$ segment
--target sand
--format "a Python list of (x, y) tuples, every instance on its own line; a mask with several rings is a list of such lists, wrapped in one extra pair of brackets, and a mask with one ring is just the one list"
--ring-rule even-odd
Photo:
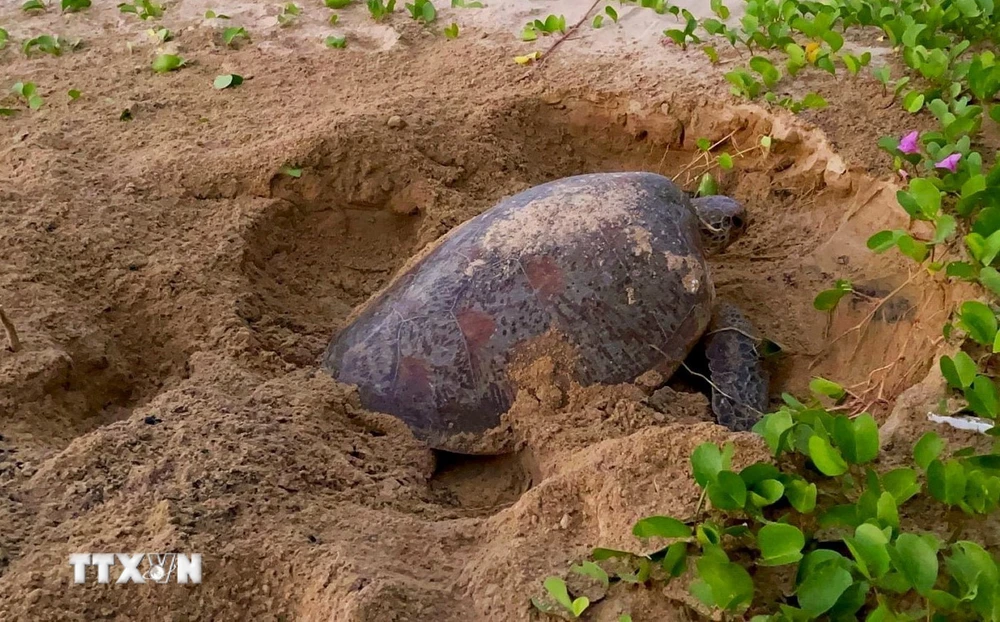
[[(319, 356), (348, 316), (441, 234), (514, 192), (563, 176), (596, 171), (647, 170), (673, 176), (690, 191), (705, 168), (694, 153), (697, 139), (723, 140), (729, 153), (745, 152), (732, 171), (717, 171), (722, 191), (746, 202), (753, 222), (746, 236), (711, 263), (718, 294), (741, 305), (761, 331), (785, 349), (773, 368), (772, 394), (803, 391), (813, 373), (850, 385), (863, 406), (884, 421), (900, 393), (926, 376), (940, 347), (939, 326), (958, 293), (910, 275), (899, 254), (872, 255), (864, 241), (878, 229), (907, 226), (894, 197), (897, 182), (874, 147), (879, 135), (906, 131), (916, 122), (886, 105), (878, 84), (863, 76), (844, 89), (832, 78), (809, 73), (795, 87), (821, 91), (831, 106), (797, 118), (735, 99), (701, 52), (662, 45), (657, 34), (672, 18), (623, 9), (621, 25), (582, 29), (536, 68), (518, 66), (511, 58), (552, 44), (551, 38), (523, 44), (515, 36), (526, 20), (555, 10), (574, 23), (586, 8), (575, 2), (512, 2), (477, 10), (444, 8), (432, 33), (400, 12), (376, 25), (359, 4), (342, 12), (337, 28), (325, 24), (331, 11), (311, 1), (294, 26), (276, 27), (277, 4), (177, 1), (159, 22), (177, 35), (163, 47), (191, 61), (180, 71), (156, 76), (148, 67), (159, 45), (144, 32), (151, 24), (101, 4), (75, 15), (23, 14), (15, 1), (2, 2), (0, 21), (15, 41), (0, 53), (0, 84), (34, 80), (46, 104), (0, 120), (0, 301), (21, 337), (20, 351), (0, 350), (0, 620), (170, 619), (175, 620), (526, 620), (546, 574), (563, 572), (592, 546), (635, 548), (630, 525), (647, 514), (691, 515), (698, 498), (687, 457), (698, 442), (734, 439), (747, 462), (762, 455), (754, 435), (730, 433), (713, 423), (704, 396), (679, 385), (653, 393), (642, 385), (566, 387), (539, 362), (509, 415), (515, 450), (503, 457), (473, 458), (431, 453), (391, 416), (364, 411), (353, 388), (331, 380), (318, 367)], [(69, 554), (110, 550), (199, 552), (205, 560), (202, 585), (74, 586)], [(616, 590), (595, 607), (592, 620), (690, 619), (677, 591)], [(901, 289), (884, 311), (873, 315), (870, 298), (849, 297), (832, 317), (811, 308), (813, 296), (838, 278), (849, 278), (874, 298)], [(23, 57), (16, 42), (41, 32), (83, 38), (80, 49), (59, 57)], [(222, 26), (247, 26), (252, 41), (228, 50), (221, 42)], [(234, 72), (247, 78), (236, 90), (213, 90), (214, 76)], [(334, 31), (348, 34), (346, 50), (325, 49), (321, 39)], [(923, 425), (916, 407), (898, 428), (909, 433)], [(461, 37), (446, 41), (439, 28), (459, 22)], [(755, 147), (763, 134), (775, 138), (770, 152)], [(207, 7), (233, 19), (204, 20)], [(285, 166), (302, 169), (300, 178), (280, 173)]]

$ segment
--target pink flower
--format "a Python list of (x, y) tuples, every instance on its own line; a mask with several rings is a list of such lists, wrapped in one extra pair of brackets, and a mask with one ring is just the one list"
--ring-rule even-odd
[(909, 179), (909, 174), (903, 169), (899, 169), (897, 172), (901, 178), (905, 181)]
[(957, 166), (962, 154), (956, 153), (948, 156), (935, 164), (935, 168), (946, 169), (953, 173), (957, 172)]
[(913, 131), (905, 136), (900, 140), (898, 148), (903, 154), (914, 154), (919, 152), (918, 139), (920, 134), (916, 131)]

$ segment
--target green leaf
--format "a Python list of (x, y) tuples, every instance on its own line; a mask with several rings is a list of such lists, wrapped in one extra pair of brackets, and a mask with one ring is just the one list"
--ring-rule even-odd
[(898, 509), (894, 496), (888, 492), (883, 492), (879, 497), (877, 503), (877, 518), (882, 525), (898, 529), (900, 524)]
[(831, 310), (835, 308), (841, 299), (847, 292), (837, 289), (829, 289), (821, 292), (814, 298), (814, 306), (817, 310), (824, 311)]
[(454, 39), (458, 38), (459, 34), (459, 27), (457, 23), (453, 23), (443, 29), (445, 36), (449, 39)]
[(727, 153), (723, 153), (718, 156), (718, 162), (720, 167), (725, 170), (733, 169), (733, 160), (731, 156)]
[(972, 390), (965, 390), (965, 396), (968, 401), (970, 406), (976, 414), (984, 418), (995, 419), (1000, 415), (1000, 395), (994, 382), (991, 378), (978, 374), (973, 383)]
[(842, 457), (840, 451), (835, 448), (825, 439), (819, 436), (815, 435), (809, 438), (808, 445), (811, 460), (816, 466), (819, 471), (825, 475), (833, 477), (841, 475), (847, 471), (848, 466)]
[(915, 91), (911, 91), (904, 97), (903, 106), (906, 111), (914, 114), (920, 111), (923, 107), (925, 100), (924, 95)]
[(926, 471), (931, 463), (938, 457), (945, 447), (945, 443), (936, 432), (931, 431), (924, 434), (915, 444), (913, 450), (913, 454), (914, 460), (919, 467)]
[(833, 434), (834, 439), (846, 460), (854, 464), (863, 464), (869, 462), (877, 457), (879, 448), (878, 427), (873, 417), (869, 413), (864, 413), (852, 420), (841, 415), (835, 419)]
[(708, 556), (703, 556), (695, 563), (700, 581), (707, 589), (702, 589), (691, 587), (693, 593), (709, 606), (731, 611), (739, 611), (745, 609), (751, 602), (754, 592), (754, 586), (751, 577), (742, 566), (728, 561)]
[(91, 7), (91, 0), (61, 0), (61, 9), (65, 12), (75, 12)]
[(687, 549), (687, 542), (675, 542), (668, 547), (661, 564), (665, 572), (672, 577), (679, 577), (686, 571)]
[(899, 238), (906, 233), (899, 230), (883, 230), (873, 235), (868, 239), (866, 244), (869, 249), (876, 253), (881, 253), (895, 247)]
[(603, 14), (596, 14), (593, 19), (592, 24), (592, 28), (598, 29), (602, 26), (604, 18)]
[(923, 178), (914, 178), (909, 185), (910, 194), (914, 199), (918, 205), (922, 214), (928, 219), (933, 220), (940, 213), (942, 197), (941, 192), (930, 180)]
[(959, 351), (954, 358), (947, 356), (942, 356), (940, 363), (940, 368), (944, 377), (953, 388), (964, 389), (971, 386), (976, 376), (977, 370), (976, 364), (970, 356), (963, 351)]
[(707, 442), (700, 445), (694, 450), (691, 456), (691, 462), (693, 471), (693, 475), (698, 485), (703, 488), (715, 480), (719, 472), (726, 468), (723, 463), (723, 456), (717, 445), (711, 442)]
[(990, 553), (977, 544), (969, 541), (960, 541), (951, 546), (952, 555), (944, 559), (948, 572), (959, 588), (960, 597), (964, 600), (984, 601), (988, 599), (995, 602), (998, 579), (998, 572), (996, 563)]
[(757, 539), (763, 558), (762, 565), (770, 566), (783, 565), (797, 562), (803, 557), (801, 552), (805, 544), (805, 538), (803, 534), (798, 528), (791, 525), (780, 523), (770, 523), (761, 528), (757, 535)]
[(23, 3), (21, 7), (23, 11), (40, 10), (44, 11), (46, 7), (40, 0), (28, 0)]
[(223, 75), (220, 75), (215, 78), (213, 85), (215, 89), (220, 90), (237, 86), (243, 83), (243, 77), (235, 74), (227, 74)]
[(992, 310), (986, 305), (977, 301), (966, 301), (960, 307), (957, 325), (968, 333), (971, 338), (982, 345), (992, 346), (997, 333), (997, 319)]
[(324, 0), (324, 5), (328, 8), (336, 10), (345, 8), (351, 4), (352, 0)]
[(779, 481), (775, 479), (767, 479), (757, 483), (752, 487), (748, 487), (751, 500), (754, 506), (759, 507), (765, 507), (773, 504), (780, 500), (784, 493), (785, 489), (783, 484)]
[(786, 433), (793, 425), (791, 414), (785, 410), (774, 413), (770, 413), (761, 418), (754, 426), (753, 431), (763, 437), (773, 455), (777, 456), (780, 451), (782, 439)]
[(159, 54), (153, 61), (152, 66), (153, 70), (158, 73), (163, 73), (175, 70), (183, 66), (184, 62), (179, 56), (171, 54)]
[(689, 526), (678, 520), (670, 517), (660, 516), (652, 516), (640, 520), (634, 525), (632, 533), (637, 537), (642, 538), (658, 537), (667, 538), (690, 538), (692, 535), (692, 530)]
[(706, 489), (706, 493), (713, 506), (721, 510), (733, 510), (742, 509), (746, 503), (747, 491), (745, 484), (738, 474), (725, 470), (717, 473), (715, 481), (711, 482)]
[(840, 385), (834, 382), (821, 377), (815, 377), (809, 382), (809, 387), (812, 392), (817, 395), (821, 395), (829, 397), (836, 401), (843, 399), (846, 395), (845, 389)]
[(338, 49), (342, 49), (346, 47), (346, 36), (342, 35), (340, 36), (330, 35), (325, 38), (324, 42), (327, 47), (332, 48)]
[(926, 539), (910, 533), (904, 533), (899, 535), (894, 545), (889, 550), (893, 566), (899, 571), (910, 585), (921, 595), (926, 595), (933, 587), (937, 579), (939, 566), (936, 547), (932, 546)]
[(933, 238), (932, 237), (931, 244), (941, 244), (953, 235), (957, 228), (957, 222), (955, 218), (948, 214), (940, 214), (938, 217)]
[(544, 580), (543, 586), (556, 602), (568, 610), (572, 610), (572, 601), (569, 596), (565, 581), (557, 576), (551, 576)]
[(898, 506), (902, 505), (920, 491), (920, 486), (917, 482), (917, 474), (915, 470), (911, 468), (897, 468), (882, 475), (881, 482), (883, 489), (894, 497)]
[(712, 174), (705, 172), (701, 178), (697, 191), (697, 196), (701, 197), (710, 196), (718, 195), (718, 186)]
[(703, 523), (696, 526), (696, 540), (703, 546), (710, 545), (718, 545), (721, 540), (721, 535), (719, 531), (714, 525), (707, 523)]
[(249, 35), (244, 27), (228, 27), (223, 30), (223, 41), (228, 46), (232, 44), (237, 38), (249, 39)]
[(750, 59), (749, 64), (750, 68), (762, 76), (763, 82), (768, 88), (772, 88), (781, 78), (781, 74), (768, 59), (762, 56), (755, 56)]
[(793, 507), (798, 511), (805, 514), (810, 513), (816, 508), (817, 488), (815, 484), (806, 482), (804, 479), (795, 479), (785, 485), (785, 495)]
[(961, 502), (965, 494), (967, 480), (964, 467), (957, 461), (953, 459), (944, 463), (940, 460), (935, 459), (928, 465), (927, 472), (928, 490), (934, 498), (948, 505), (956, 505)]
[(79, 98), (82, 94), (79, 90), (73, 89), (68, 90), (68, 95), (71, 100), (75, 100)]
[(281, 169), (281, 173), (289, 176), (295, 178), (300, 178), (303, 172), (301, 168), (297, 168), (291, 167), (286, 166)]
[(820, 109), (825, 108), (828, 104), (826, 100), (823, 97), (816, 93), (807, 93), (802, 100), (802, 107), (809, 109)]
[(1000, 296), (1000, 272), (990, 266), (986, 266), (980, 270), (979, 276), (978, 278), (981, 284), (991, 291), (995, 295)]
[(853, 538), (843, 538), (850, 550), (861, 572), (868, 578), (873, 580), (881, 578), (890, 568), (890, 556), (888, 550), (889, 539), (881, 529), (869, 523), (865, 523), (857, 527)]
[(570, 570), (579, 574), (590, 577), (598, 581), (606, 589), (609, 585), (609, 576), (602, 568), (593, 562), (585, 560), (579, 565), (575, 565), (571, 566)]
[(422, 6), (421, 13), (422, 20), (426, 23), (430, 23), (436, 20), (437, 15), (436, 10), (431, 1), (427, 0)]
[(851, 575), (848, 571), (836, 564), (828, 563), (822, 565), (808, 573), (796, 590), (796, 594), (800, 608), (813, 617), (818, 617), (832, 608), (841, 596), (853, 582)]

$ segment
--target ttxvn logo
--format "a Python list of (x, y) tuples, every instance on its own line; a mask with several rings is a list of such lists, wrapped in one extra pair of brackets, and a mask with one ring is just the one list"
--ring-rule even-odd
[(74, 583), (83, 584), (87, 582), (87, 567), (96, 567), (96, 583), (109, 583), (111, 579), (111, 568), (116, 565), (122, 567), (117, 576), (116, 583), (169, 583), (172, 575), (176, 575), (176, 582), (182, 584), (200, 584), (202, 576), (201, 554), (190, 555), (173, 553), (120, 554), (102, 553), (97, 554), (82, 553), (70, 555), (69, 565), (73, 567)]

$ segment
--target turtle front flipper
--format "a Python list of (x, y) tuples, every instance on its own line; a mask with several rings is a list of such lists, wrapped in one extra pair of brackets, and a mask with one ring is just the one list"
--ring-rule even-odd
[(712, 388), (712, 408), (718, 423), (734, 431), (749, 431), (762, 416), (767, 408), (769, 375), (763, 367), (759, 347), (761, 341), (755, 328), (737, 306), (721, 302), (717, 307), (708, 331), (704, 339), (704, 350), (707, 360)]

